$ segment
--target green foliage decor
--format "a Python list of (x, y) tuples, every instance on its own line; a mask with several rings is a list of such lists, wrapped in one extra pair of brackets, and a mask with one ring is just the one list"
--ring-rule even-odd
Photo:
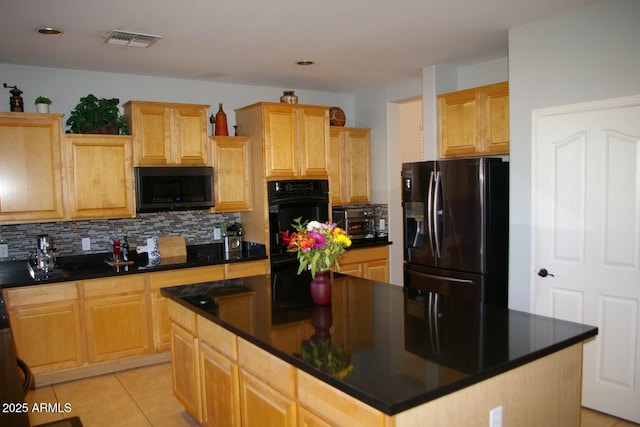
[(128, 135), (129, 131), (125, 115), (121, 115), (118, 108), (119, 100), (118, 98), (107, 99), (103, 98), (99, 99), (92, 94), (89, 94), (81, 99), (70, 115), (66, 123), (68, 127), (67, 133), (90, 134), (103, 133)]

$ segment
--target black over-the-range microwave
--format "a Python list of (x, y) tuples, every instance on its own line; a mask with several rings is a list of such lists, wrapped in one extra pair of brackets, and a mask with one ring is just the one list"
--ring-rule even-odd
[(158, 167), (135, 167), (135, 175), (137, 212), (153, 212), (177, 210), (186, 210), (207, 209), (214, 206), (213, 168), (205, 166), (162, 166)]

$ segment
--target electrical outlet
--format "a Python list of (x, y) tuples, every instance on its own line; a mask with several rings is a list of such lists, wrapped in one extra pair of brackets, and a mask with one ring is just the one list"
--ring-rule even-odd
[(221, 235), (221, 229), (219, 228), (214, 228), (214, 240), (221, 240), (222, 236)]
[(90, 251), (91, 249), (91, 242), (90, 238), (86, 237), (87, 238), (82, 238), (82, 250), (85, 251)]
[(2, 243), (4, 244), (0, 244), (0, 258), (8, 258), (8, 244)]
[(490, 422), (489, 426), (492, 427), (502, 427), (502, 406), (498, 406), (490, 410)]

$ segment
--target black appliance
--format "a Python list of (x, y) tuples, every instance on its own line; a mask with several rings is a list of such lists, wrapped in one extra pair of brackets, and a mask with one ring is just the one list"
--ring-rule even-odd
[(137, 212), (155, 212), (177, 210), (187, 210), (208, 209), (214, 206), (214, 191), (213, 168), (205, 166), (188, 166), (184, 167), (136, 167), (135, 172)]
[(308, 304), (310, 300), (308, 287), (299, 286), (299, 280), (309, 282), (311, 278), (310, 272), (302, 272), (301, 276), (296, 275), (299, 264), (295, 254), (288, 252), (280, 232), (294, 232), (292, 224), (295, 219), (325, 222), (329, 221), (329, 188), (327, 180), (286, 180), (267, 182), (267, 191), (269, 210), (270, 254), (272, 286), (272, 294), (275, 306), (292, 306)]
[(466, 158), (403, 164), (402, 173), (404, 231), (405, 287), (431, 291), (475, 301), (507, 306), (508, 254), (508, 214), (509, 168), (508, 163), (499, 158)]

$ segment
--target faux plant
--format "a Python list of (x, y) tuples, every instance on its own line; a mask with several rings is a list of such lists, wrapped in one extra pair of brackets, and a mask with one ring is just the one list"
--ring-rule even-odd
[[(67, 133), (78, 133), (83, 134), (92, 133), (110, 133), (127, 135), (129, 132), (125, 115), (121, 115), (118, 106), (119, 102), (118, 98), (107, 99), (103, 98), (99, 99), (92, 94), (85, 96), (80, 101), (71, 113), (66, 123), (68, 127)], [(109, 132), (108, 128), (114, 129)]]
[(38, 96), (35, 100), (35, 104), (45, 104), (49, 105), (53, 103), (52, 102), (51, 99), (42, 96)]
[(297, 258), (299, 262), (298, 275), (305, 269), (310, 270), (313, 278), (317, 272), (328, 271), (334, 266), (339, 267), (338, 260), (340, 256), (352, 243), (345, 230), (333, 224), (310, 221), (301, 222), (301, 218), (297, 218), (292, 225), (295, 229), (295, 233), (290, 233), (289, 230), (280, 232), (282, 238), (287, 247), (288, 251), (297, 253)]

